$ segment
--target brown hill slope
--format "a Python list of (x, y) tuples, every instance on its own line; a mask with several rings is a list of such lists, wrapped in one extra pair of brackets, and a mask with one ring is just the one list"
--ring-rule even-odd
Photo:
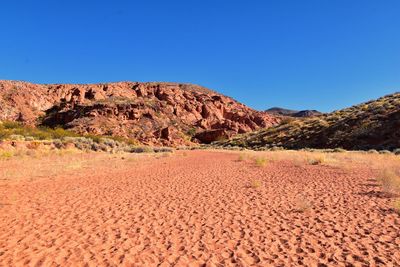
[(144, 144), (157, 145), (172, 145), (187, 144), (192, 140), (207, 143), (228, 137), (238, 133), (244, 133), (277, 124), (280, 120), (266, 113), (253, 110), (242, 104), (230, 98), (196, 85), (171, 83), (150, 83), (128, 82), (83, 85), (65, 84), (42, 85), (15, 81), (0, 81), (0, 120), (18, 121), (31, 125), (59, 126), (83, 134), (110, 135), (126, 137), (136, 139)]
[(219, 142), (218, 145), (231, 145), (255, 148), (279, 146), (292, 149), (307, 148), (326, 148), (365, 149), (391, 149), (400, 148), (400, 93), (396, 93), (384, 97), (345, 109), (322, 115), (318, 117), (305, 119), (288, 119), (283, 121), (280, 125), (248, 134), (237, 136), (230, 140), (225, 142)]

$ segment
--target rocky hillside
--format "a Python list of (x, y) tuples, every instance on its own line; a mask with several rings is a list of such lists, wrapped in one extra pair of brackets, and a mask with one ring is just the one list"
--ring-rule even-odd
[(287, 148), (295, 149), (304, 148), (340, 148), (356, 150), (360, 149), (364, 150), (369, 149), (385, 149), (392, 150), (400, 147), (400, 93), (395, 93), (384, 97), (345, 109), (326, 114), (321, 115), (317, 117), (304, 119), (284, 119), (280, 125), (252, 133), (239, 136), (225, 142), (217, 143), (224, 146), (229, 145), (254, 148), (281, 146)]
[(321, 115), (322, 113), (316, 110), (300, 110), (302, 111), (286, 109), (277, 107), (273, 107), (265, 111), (266, 112), (273, 115), (278, 116), (298, 117), (300, 118), (303, 117), (312, 117)]
[(172, 146), (186, 144), (193, 142), (208, 143), (230, 137), (238, 133), (245, 133), (277, 124), (280, 119), (263, 112), (256, 111), (230, 98), (196, 85), (171, 83), (150, 83), (128, 82), (83, 85), (61, 84), (42, 85), (15, 81), (0, 81), (0, 120), (17, 121), (30, 125), (40, 125), (52, 127), (60, 127), (74, 131), (81, 134), (109, 135), (130, 138), (149, 145), (165, 145)]

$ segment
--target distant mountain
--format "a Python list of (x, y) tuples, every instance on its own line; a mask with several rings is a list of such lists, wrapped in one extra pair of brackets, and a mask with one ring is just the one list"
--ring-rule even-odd
[(266, 112), (273, 115), (285, 116), (294, 117), (312, 117), (321, 115), (322, 113), (316, 110), (301, 110), (301, 111), (286, 109), (278, 107), (274, 107), (264, 111)]
[(395, 93), (381, 98), (348, 108), (321, 115), (316, 117), (304, 118), (293, 118), (284, 120), (279, 125), (258, 131), (234, 137), (231, 140), (217, 143), (219, 145), (225, 146), (229, 145), (253, 148), (280, 146), (291, 149), (312, 148), (341, 148), (354, 150), (381, 149), (385, 149), (392, 150), (400, 147), (400, 93)]
[(15, 81), (0, 81), (0, 120), (18, 121), (28, 125), (39, 126), (60, 127), (74, 131), (80, 134), (89, 134), (119, 136), (136, 140), (141, 143), (151, 145), (164, 145), (168, 146), (189, 145), (195, 142), (206, 143), (227, 138), (238, 133), (245, 133), (277, 124), (281, 119), (267, 113), (254, 110), (228, 97), (203, 87), (191, 84), (156, 82), (141, 83), (137, 82), (127, 82), (92, 84), (37, 84)]

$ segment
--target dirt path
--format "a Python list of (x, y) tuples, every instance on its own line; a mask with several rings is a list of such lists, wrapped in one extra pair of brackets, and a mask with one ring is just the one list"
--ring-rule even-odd
[(113, 161), (102, 161), (95, 166), (78, 170), (73, 175), (41, 178), (32, 181), (4, 182), (0, 183), (0, 266), (97, 266), (205, 266), (343, 266), (400, 266), (400, 216), (390, 211), (388, 199), (375, 193), (378, 189), (369, 170), (363, 169), (348, 171), (326, 166), (298, 166), (289, 162), (268, 163), (265, 167), (257, 167), (253, 163), (238, 161), (238, 154), (206, 151), (193, 151), (168, 157), (139, 159), (131, 162), (124, 159), (118, 159), (118, 165)]

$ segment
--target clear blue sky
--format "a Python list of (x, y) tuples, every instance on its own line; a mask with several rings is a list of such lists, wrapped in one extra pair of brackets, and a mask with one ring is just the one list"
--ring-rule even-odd
[(40, 1), (8, 1), (0, 3), (0, 79), (22, 80), (39, 83), (87, 83), (121, 81), (169, 81), (195, 83), (208, 87), (230, 96), (256, 109), (263, 109), (273, 106), (279, 106), (296, 109), (316, 109), (327, 111), (341, 108), (400, 90), (400, 1), (393, 0), (258, 0), (219, 0), (99, 1), (91, 0)]

